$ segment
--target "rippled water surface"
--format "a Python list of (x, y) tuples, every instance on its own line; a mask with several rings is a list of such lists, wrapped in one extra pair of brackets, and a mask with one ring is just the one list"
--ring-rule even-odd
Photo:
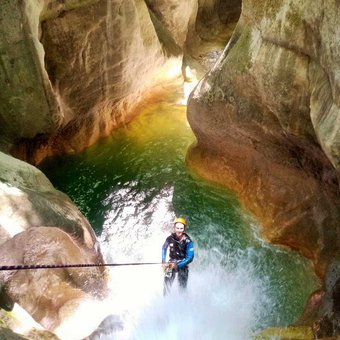
[(98, 143), (80, 155), (54, 158), (44, 162), (41, 168), (58, 189), (68, 194), (92, 224), (100, 241), (106, 260), (114, 262), (160, 261), (162, 243), (171, 230), (171, 223), (177, 214), (188, 219), (188, 231), (195, 243), (195, 260), (191, 265), (187, 292), (181, 295), (175, 287), (172, 295), (162, 298), (162, 272), (159, 266), (121, 267), (112, 269), (112, 312), (118, 320), (107, 327), (107, 339), (163, 339), (180, 339), (184, 337), (202, 339), (249, 339), (255, 331), (268, 326), (285, 325), (293, 322), (299, 315), (309, 294), (316, 288), (316, 281), (308, 262), (296, 254), (265, 243), (259, 237), (258, 225), (241, 207), (232, 193), (197, 178), (189, 172), (185, 165), (186, 150), (195, 139), (186, 120), (185, 107), (180, 103), (181, 93), (178, 87), (166, 100), (151, 105), (134, 121), (121, 129), (112, 136)]

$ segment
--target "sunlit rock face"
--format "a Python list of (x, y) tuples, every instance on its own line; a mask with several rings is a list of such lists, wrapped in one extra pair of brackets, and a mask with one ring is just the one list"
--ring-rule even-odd
[(199, 80), (214, 65), (233, 32), (240, 15), (241, 7), (241, 0), (219, 0), (199, 1), (195, 0), (185, 1), (172, 0), (168, 1), (150, 0), (146, 0), (150, 13), (160, 41), (168, 54), (175, 54), (183, 55), (183, 75), (186, 80), (190, 80), (190, 76), (187, 73), (186, 67), (190, 67), (191, 70)]
[[(21, 142), (21, 148), (15, 153), (32, 162), (38, 162), (45, 154), (59, 152), (73, 152), (81, 150), (95, 142), (98, 138), (106, 135), (116, 126), (131, 119), (135, 107), (140, 103), (140, 95), (153, 85), (155, 74), (164, 63), (164, 59), (161, 47), (144, 1), (97, 1), (93, 0), (73, 1), (45, 1), (32, 0), (28, 1), (6, 1), (2, 6), (1, 17), (1, 50), (5, 77), (1, 79), (1, 88), (6, 88), (1, 93), (0, 121), (5, 127), (5, 134), (1, 141), (3, 150)], [(40, 154), (35, 151), (40, 148)]]
[(197, 13), (197, 6), (198, 8), (197, 0), (182, 1), (172, 0), (167, 1), (165, 0), (145, 0), (150, 12), (158, 35), (166, 50), (169, 50), (170, 53), (178, 51), (180, 55), (184, 49), (188, 33), (189, 27), (195, 21)]
[(47, 73), (44, 67), (44, 52), (39, 40), (39, 13), (35, 12), (30, 15), (24, 10), (32, 1), (25, 2), (15, 0), (1, 2), (0, 21), (0, 58), (1, 62), (0, 93), (0, 117), (1, 133), (0, 144), (3, 149), (7, 149), (16, 141), (21, 138), (29, 139), (41, 134), (52, 133), (58, 118), (58, 105)]
[(204, 177), (223, 184), (237, 192), (244, 204), (262, 220), (264, 236), (271, 241), (298, 249), (315, 263), (318, 274), (324, 275), (328, 263), (340, 250), (340, 211), (340, 202), (338, 180), (340, 165), (340, 117), (339, 74), (340, 58), (339, 29), (340, 8), (336, 0), (313, 4), (291, 0), (292, 1), (259, 2), (243, 1), (240, 20), (230, 41), (218, 62), (196, 88), (189, 99), (188, 114), (189, 122), (198, 140), (197, 145), (192, 148), (188, 156), (188, 164)]
[(204, 1), (198, 1), (196, 16), (195, 20), (191, 20), (185, 46), (183, 61), (184, 76), (186, 76), (185, 70), (187, 66), (195, 72), (197, 79), (201, 79), (212, 67), (217, 61), (223, 50), (230, 38), (238, 21), (241, 10), (241, 0), (206, 0)]
[[(103, 263), (103, 259), (93, 231), (88, 222), (70, 200), (67, 196), (56, 190), (44, 175), (34, 167), (0, 152), (0, 265), (15, 265)], [(11, 309), (14, 302), (20, 304), (38, 322), (48, 329), (53, 330), (62, 323), (72, 309), (68, 305), (74, 305), (83, 299), (94, 298), (100, 298), (106, 294), (107, 277), (102, 267), (93, 267), (84, 269), (74, 268), (61, 269), (4, 271), (0, 272), (1, 308)]]
[(183, 57), (182, 73), (187, 81), (193, 72), (199, 79), (212, 67), (229, 39), (239, 17), (241, 0), (188, 1), (120, 0), (24, 0), (4, 1), (0, 15), (0, 40), (2, 76), (0, 80), (0, 123), (4, 128), (0, 138), (0, 149), (36, 165), (47, 155), (78, 152), (95, 143), (98, 139), (107, 135), (116, 127), (131, 120), (138, 112), (139, 108), (153, 95), (158, 96), (154, 87), (160, 80), (160, 75), (167, 66), (171, 57)]

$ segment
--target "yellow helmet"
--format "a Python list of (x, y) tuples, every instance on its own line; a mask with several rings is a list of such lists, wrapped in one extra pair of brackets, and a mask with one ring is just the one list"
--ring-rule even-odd
[(175, 219), (174, 224), (178, 223), (182, 223), (185, 227), (186, 225), (186, 220), (184, 218), (180, 217), (179, 217)]

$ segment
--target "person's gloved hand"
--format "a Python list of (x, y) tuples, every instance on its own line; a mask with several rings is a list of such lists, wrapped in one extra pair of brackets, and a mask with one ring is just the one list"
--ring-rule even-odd
[(178, 266), (176, 262), (172, 262), (171, 264), (170, 262), (170, 266), (171, 268), (176, 270)]

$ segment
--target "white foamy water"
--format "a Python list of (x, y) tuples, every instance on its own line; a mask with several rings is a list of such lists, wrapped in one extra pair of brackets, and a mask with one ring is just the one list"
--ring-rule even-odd
[[(169, 339), (173, 340), (185, 338), (192, 339), (217, 339), (243, 340), (250, 339), (256, 322), (256, 310), (261, 299), (260, 284), (252, 276), (252, 269), (244, 262), (229, 270), (219, 264), (221, 258), (225, 257), (216, 250), (203, 250), (195, 243), (195, 260), (190, 266), (189, 280), (187, 289), (183, 294), (175, 283), (170, 295), (163, 297), (163, 272), (160, 265), (116, 267), (111, 268), (111, 295), (109, 300), (107, 313), (115, 316), (112, 323), (107, 323), (104, 334), (98, 335), (96, 339)], [(173, 188), (164, 188), (146, 207), (143, 203), (145, 197), (132, 192), (126, 188), (118, 191), (107, 198), (107, 203), (115, 205), (122, 201), (118, 198), (124, 195), (129, 204), (117, 207), (107, 214), (101, 239), (101, 245), (107, 262), (161, 262), (161, 246), (169, 233), (174, 215), (171, 208)], [(119, 214), (114, 213), (118, 207)]]
[[(229, 271), (217, 264), (201, 265), (198, 261), (191, 264), (187, 290), (183, 294), (175, 283), (171, 293), (163, 298), (163, 274), (160, 266), (119, 267), (111, 269), (111, 275), (112, 293), (110, 298), (112, 302), (110, 314), (117, 316), (122, 329), (116, 329), (116, 321), (112, 328), (108, 325), (106, 330), (107, 334), (97, 339), (182, 339), (183, 337), (191, 339), (222, 339), (241, 340), (250, 339), (256, 320), (256, 309), (261, 299), (258, 284), (251, 276), (251, 270), (240, 267), (233, 271)], [(196, 248), (196, 252), (198, 255), (200, 250)]]

